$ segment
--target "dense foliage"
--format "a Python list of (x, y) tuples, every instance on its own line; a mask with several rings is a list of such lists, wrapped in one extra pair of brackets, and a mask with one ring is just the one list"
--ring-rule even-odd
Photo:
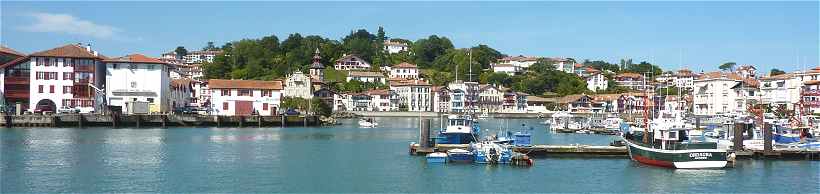
[[(282, 99), (281, 109), (285, 110), (290, 109), (294, 109), (304, 113), (311, 111), (316, 114), (325, 116), (329, 116), (332, 111), (332, 107), (331, 107), (318, 98), (313, 98), (310, 100), (302, 98), (286, 97)], [(310, 102), (310, 104), (307, 103)]]
[[(325, 66), (325, 79), (330, 85), (331, 89), (343, 92), (359, 92), (371, 89), (388, 88), (384, 85), (355, 82), (345, 82), (348, 71), (333, 70), (333, 62), (345, 54), (355, 54), (374, 65), (372, 71), (379, 71), (379, 67), (406, 62), (413, 63), (419, 66), (422, 77), (434, 85), (444, 85), (456, 79), (494, 84), (536, 95), (553, 92), (562, 95), (588, 93), (584, 79), (575, 75), (554, 69), (557, 62), (550, 58), (543, 58), (520, 75), (510, 75), (502, 73), (493, 73), (491, 65), (505, 55), (487, 45), (481, 44), (467, 48), (456, 49), (448, 37), (433, 35), (413, 41), (388, 37), (384, 29), (380, 27), (375, 34), (371, 33), (364, 29), (355, 30), (339, 40), (335, 40), (313, 35), (303, 36), (298, 33), (290, 34), (282, 41), (275, 34), (256, 39), (245, 39), (227, 43), (218, 48), (210, 41), (202, 50), (212, 50), (221, 49), (223, 54), (215, 57), (214, 62), (204, 64), (204, 74), (207, 79), (219, 78), (224, 79), (250, 79), (263, 80), (280, 79), (294, 71), (299, 70), (305, 72), (313, 57), (314, 51), (318, 48), (321, 53), (321, 61)], [(613, 73), (631, 72), (640, 73), (651, 72), (656, 76), (663, 72), (658, 66), (645, 62), (633, 64), (630, 58), (614, 64), (598, 60), (593, 61), (587, 60), (583, 61), (583, 66), (601, 70), (610, 79)], [(383, 49), (385, 40), (404, 43), (409, 46), (409, 51), (396, 53), (388, 53)], [(620, 92), (626, 90), (610, 82), (610, 88), (603, 92)], [(567, 58), (569, 64), (576, 64), (575, 59)], [(180, 47), (175, 51), (179, 53), (188, 53)]]

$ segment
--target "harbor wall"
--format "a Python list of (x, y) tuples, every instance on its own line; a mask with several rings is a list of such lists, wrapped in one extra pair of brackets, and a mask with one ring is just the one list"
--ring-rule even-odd
[(117, 128), (122, 127), (191, 127), (195, 126), (218, 127), (277, 127), (300, 126), (317, 126), (322, 124), (317, 116), (260, 116), (256, 115), (252, 116), (229, 116), (185, 115), (152, 114), (146, 115), (119, 115), (87, 114), (58, 114), (56, 115), (4, 115), (0, 116), (0, 126), (5, 127), (109, 127)]

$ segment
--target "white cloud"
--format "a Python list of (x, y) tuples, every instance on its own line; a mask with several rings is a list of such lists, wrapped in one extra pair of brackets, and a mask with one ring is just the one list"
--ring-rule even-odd
[(115, 27), (105, 25), (97, 24), (87, 20), (83, 20), (67, 14), (37, 13), (26, 14), (35, 20), (29, 25), (20, 27), (21, 30), (33, 32), (44, 32), (61, 33), (86, 36), (103, 39), (120, 39), (119, 34), (123, 31)]

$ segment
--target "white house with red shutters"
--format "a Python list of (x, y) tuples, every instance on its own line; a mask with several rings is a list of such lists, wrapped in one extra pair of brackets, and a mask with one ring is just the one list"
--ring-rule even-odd
[(95, 110), (95, 105), (101, 105), (102, 99), (96, 99), (103, 96), (95, 88), (104, 88), (105, 68), (103, 61), (105, 57), (100, 55), (89, 46), (71, 44), (52, 49), (33, 53), (24, 59), (7, 65), (21, 67), (26, 65), (30, 74), (28, 105), (28, 110), (35, 112), (55, 111), (59, 107), (77, 108), (82, 112), (90, 112)]
[(264, 115), (276, 115), (282, 99), (282, 82), (278, 80), (272, 81), (244, 80), (235, 80), (211, 79), (208, 81), (211, 92), (211, 100), (212, 114), (228, 116), (241, 115), (251, 115), (255, 114)]

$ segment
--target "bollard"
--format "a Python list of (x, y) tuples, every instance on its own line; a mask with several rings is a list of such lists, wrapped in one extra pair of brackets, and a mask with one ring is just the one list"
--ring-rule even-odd
[(83, 119), (84, 119), (82, 114), (78, 114), (77, 117), (78, 115), (78, 126), (79, 128), (83, 128)]
[(743, 150), (743, 142), (744, 136), (743, 138), (743, 133), (745, 130), (746, 124), (744, 123), (735, 123), (734, 127), (735, 129), (734, 128), (733, 149), (735, 151), (739, 151)]
[(141, 120), (142, 115), (137, 114), (135, 120), (136, 118), (136, 128), (140, 128), (141, 126), (141, 122), (142, 118)]
[(11, 115), (6, 114), (4, 115), (5, 119), (5, 124), (6, 128), (11, 128), (13, 127), (13, 123), (12, 119), (13, 119)]
[(239, 116), (239, 126), (240, 128), (244, 127), (244, 116)]
[(258, 122), (257, 124), (260, 129), (262, 126), (262, 117), (261, 115), (257, 115), (257, 122)]
[(286, 118), (284, 114), (282, 114), (281, 117), (281, 127), (283, 127), (283, 129), (286, 125)]
[(167, 126), (167, 115), (163, 114), (162, 116), (161, 114), (161, 120), (162, 128), (166, 128)]
[(764, 124), (763, 132), (764, 140), (764, 153), (767, 153), (772, 152), (772, 139), (773, 141), (772, 128), (773, 127), (771, 124), (765, 123), (767, 124)]
[(422, 119), (419, 128), (420, 132), (419, 141), (419, 146), (423, 148), (427, 148), (431, 147), (430, 139), (430, 135), (431, 119)]

